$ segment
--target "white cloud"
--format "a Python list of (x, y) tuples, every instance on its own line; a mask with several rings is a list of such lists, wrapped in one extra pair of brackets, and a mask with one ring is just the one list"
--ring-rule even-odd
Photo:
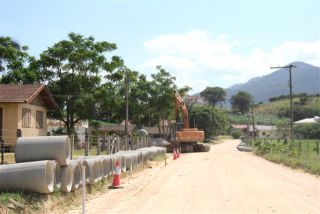
[(153, 57), (147, 61), (142, 66), (142, 70), (155, 71), (155, 66), (160, 65), (177, 77), (177, 82), (179, 86), (188, 85), (192, 87), (194, 92), (198, 92), (207, 86), (216, 86), (227, 87), (233, 84), (246, 81), (253, 77), (260, 76), (272, 72), (269, 68), (272, 65), (284, 65), (293, 61), (303, 61), (315, 65), (319, 65), (320, 59), (320, 40), (311, 42), (299, 41), (287, 41), (268, 51), (257, 48), (248, 49), (247, 54), (240, 53), (238, 48), (248, 48), (252, 47), (253, 41), (242, 41), (234, 39), (229, 34), (223, 34), (213, 37), (207, 32), (198, 30), (182, 34), (173, 34), (161, 35), (144, 43), (144, 47), (152, 53)]

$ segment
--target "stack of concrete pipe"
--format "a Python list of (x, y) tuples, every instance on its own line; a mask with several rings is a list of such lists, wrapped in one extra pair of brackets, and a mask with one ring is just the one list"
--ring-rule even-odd
[(63, 191), (69, 192), (71, 190), (74, 179), (73, 170), (68, 165), (71, 155), (70, 142), (68, 136), (47, 136), (43, 137), (24, 137), (18, 138), (15, 150), (15, 154), (16, 164), (0, 165), (0, 191), (18, 190), (38, 192), (41, 193), (49, 193), (53, 191), (55, 186)]
[(16, 164), (0, 165), (0, 191), (17, 190), (29, 191), (43, 193), (51, 193), (55, 187), (65, 192), (75, 191), (82, 183), (81, 174), (82, 176), (82, 166), (86, 166), (86, 184), (94, 184), (109, 176), (113, 175), (115, 171), (115, 165), (118, 160), (123, 172), (133, 169), (138, 165), (151, 159), (158, 155), (165, 155), (166, 148), (156, 147), (149, 147), (136, 150), (126, 151), (120, 151), (115, 154), (110, 155), (92, 156), (84, 156), (74, 160), (70, 160), (70, 142), (68, 136), (48, 136), (46, 137), (24, 137), (18, 138), (15, 155), (16, 160)]

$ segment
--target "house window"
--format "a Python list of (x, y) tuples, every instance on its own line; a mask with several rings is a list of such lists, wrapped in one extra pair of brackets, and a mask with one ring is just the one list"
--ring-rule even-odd
[(42, 129), (43, 127), (43, 112), (41, 111), (36, 111), (36, 128), (38, 128)]
[(31, 110), (26, 108), (22, 108), (22, 127), (25, 128), (30, 128), (31, 126)]

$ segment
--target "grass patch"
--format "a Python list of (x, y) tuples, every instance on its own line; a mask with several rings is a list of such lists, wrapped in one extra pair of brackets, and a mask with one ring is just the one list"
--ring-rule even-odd
[(297, 140), (292, 144), (283, 144), (283, 142), (272, 141), (266, 142), (255, 143), (255, 153), (269, 160), (278, 163), (283, 164), (292, 168), (301, 169), (305, 171), (313, 174), (320, 175), (320, 155), (317, 154), (317, 140)]
[(9, 163), (15, 163), (15, 158), (14, 153), (4, 153), (4, 163), (8, 164)]

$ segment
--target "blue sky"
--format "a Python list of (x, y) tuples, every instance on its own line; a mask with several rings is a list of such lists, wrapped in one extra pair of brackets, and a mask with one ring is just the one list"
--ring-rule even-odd
[(208, 86), (215, 86), (228, 87), (236, 83), (244, 82), (253, 77), (267, 74), (271, 72), (269, 66), (289, 63), (293, 61), (303, 61), (316, 65), (320, 65), (320, 0), (269, 0), (255, 1), (251, 0), (225, 1), (59, 1), (8, 1), (0, 0), (0, 35), (10, 36), (18, 40), (21, 44), (30, 46), (30, 54), (37, 56), (49, 46), (60, 40), (65, 39), (70, 31), (89, 36), (93, 36), (98, 40), (103, 40), (116, 43), (119, 49), (112, 54), (121, 56), (128, 67), (147, 74), (156, 72), (155, 66), (159, 64), (177, 77), (178, 86), (188, 85), (193, 88), (193, 92), (197, 92)]

